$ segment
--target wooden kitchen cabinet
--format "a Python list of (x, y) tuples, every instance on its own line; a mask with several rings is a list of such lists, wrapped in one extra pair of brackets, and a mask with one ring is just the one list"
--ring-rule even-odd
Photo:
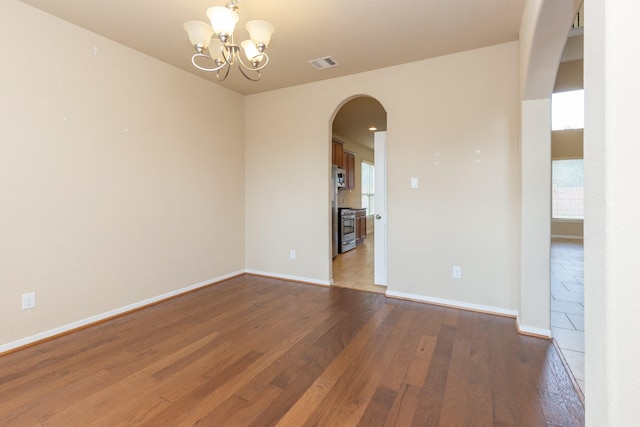
[(346, 180), (346, 188), (351, 190), (355, 188), (355, 155), (352, 153), (347, 151), (343, 151), (343, 169), (345, 170)]
[(332, 140), (332, 163), (336, 165), (339, 168), (344, 169), (344, 162), (343, 143), (336, 140)]
[(332, 142), (332, 163), (336, 165), (339, 168), (344, 170), (345, 174), (345, 189), (349, 189), (351, 190), (355, 189), (355, 157), (354, 153), (344, 150), (344, 146), (342, 142), (335, 139)]
[(366, 219), (366, 209), (362, 208), (362, 209), (355, 209), (356, 215), (356, 243), (357, 245), (362, 243), (366, 237), (367, 232)]

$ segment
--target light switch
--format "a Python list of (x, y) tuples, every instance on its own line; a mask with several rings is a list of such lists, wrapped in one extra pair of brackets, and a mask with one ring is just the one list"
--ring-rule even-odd
[(461, 266), (453, 266), (452, 273), (452, 277), (455, 279), (461, 279)]
[(414, 189), (418, 188), (418, 178), (416, 177), (412, 177), (411, 180), (411, 188)]

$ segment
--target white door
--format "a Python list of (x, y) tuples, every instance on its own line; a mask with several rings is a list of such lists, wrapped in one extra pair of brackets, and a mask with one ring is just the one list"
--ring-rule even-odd
[(375, 132), (374, 136), (375, 204), (374, 237), (375, 258), (374, 275), (374, 284), (387, 286), (387, 199), (386, 195), (387, 179), (386, 171), (387, 167), (386, 161), (387, 147), (387, 131), (382, 132)]

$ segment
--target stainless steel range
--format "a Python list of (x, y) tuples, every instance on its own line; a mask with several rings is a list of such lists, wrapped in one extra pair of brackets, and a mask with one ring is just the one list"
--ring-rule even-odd
[(343, 253), (355, 248), (356, 246), (356, 225), (355, 227), (356, 215), (355, 210), (348, 208), (339, 208), (339, 215), (340, 219), (339, 228), (339, 253)]

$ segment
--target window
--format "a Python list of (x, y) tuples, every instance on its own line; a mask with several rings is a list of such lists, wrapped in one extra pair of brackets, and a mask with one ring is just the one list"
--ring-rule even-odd
[(584, 129), (584, 90), (577, 90), (575, 91), (552, 93), (552, 130)]
[(362, 199), (362, 208), (367, 208), (367, 215), (373, 214), (375, 209), (375, 182), (374, 165), (368, 162), (362, 161), (361, 165)]
[(552, 160), (552, 219), (584, 219), (584, 161), (581, 159), (571, 159), (569, 160)]

